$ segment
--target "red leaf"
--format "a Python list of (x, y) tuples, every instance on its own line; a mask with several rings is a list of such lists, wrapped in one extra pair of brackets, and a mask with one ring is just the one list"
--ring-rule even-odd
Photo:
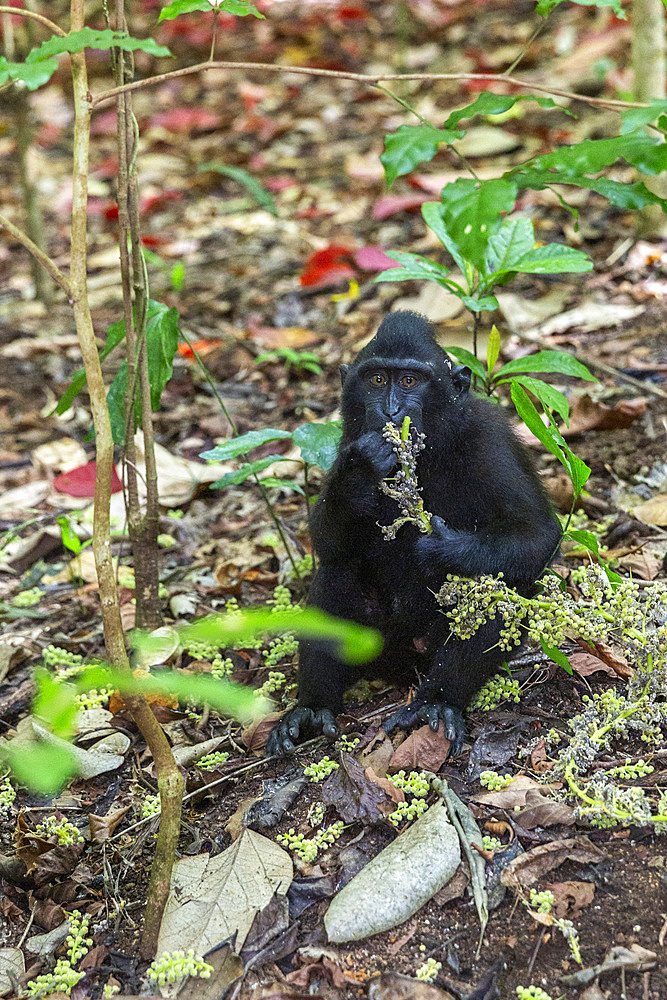
[[(53, 487), (59, 492), (75, 497), (94, 497), (96, 463), (94, 460), (58, 476), (53, 479)], [(114, 468), (112, 472), (112, 493), (122, 492), (122, 484)]]
[(183, 196), (182, 192), (177, 190), (164, 190), (158, 194), (145, 196), (140, 199), (139, 208), (140, 214), (144, 217), (149, 215), (163, 208), (167, 202), (181, 200)]
[(194, 358), (194, 352), (201, 354), (206, 354), (216, 347), (222, 344), (223, 340), (198, 340), (191, 345), (184, 343), (178, 344), (177, 353), (182, 357), (192, 359)]
[(335, 245), (330, 246), (311, 255), (306, 262), (300, 281), (302, 286), (318, 287), (333, 284), (343, 280), (348, 280), (355, 277), (355, 269), (348, 263), (350, 256), (350, 250), (346, 247)]
[(361, 270), (370, 271), (380, 271), (401, 266), (385, 254), (381, 249), (374, 247), (364, 247), (354, 253), (354, 260), (356, 264)]
[(432, 199), (432, 196), (424, 194), (411, 194), (407, 195), (388, 195), (381, 198), (374, 205), (372, 214), (375, 219), (384, 219), (392, 215), (405, 211), (414, 211), (420, 208), (422, 204)]
[(203, 130), (217, 128), (220, 124), (220, 116), (204, 108), (188, 107), (180, 107), (157, 113), (151, 117), (150, 122), (151, 127), (161, 127), (174, 132), (190, 132), (194, 130)]

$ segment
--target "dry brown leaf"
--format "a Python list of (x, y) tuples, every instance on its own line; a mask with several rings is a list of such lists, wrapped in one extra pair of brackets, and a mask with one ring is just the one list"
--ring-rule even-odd
[(629, 679), (633, 674), (633, 669), (629, 665), (625, 657), (612, 647), (605, 643), (597, 641), (592, 644), (578, 638), (577, 643), (588, 652), (598, 656), (602, 660), (613, 670), (616, 675), (624, 679)]
[(607, 856), (586, 837), (581, 837), (552, 842), (540, 845), (519, 856), (509, 863), (501, 875), (501, 882), (516, 892), (522, 892), (540, 880), (545, 874), (569, 860), (581, 863), (601, 863)]
[(587, 393), (578, 398), (570, 412), (570, 426), (561, 429), (561, 433), (566, 438), (591, 430), (609, 430), (628, 427), (646, 411), (647, 399), (643, 397), (630, 400), (623, 400), (611, 407), (593, 399)]
[(88, 816), (91, 838), (94, 843), (102, 843), (110, 838), (117, 826), (129, 811), (129, 806), (121, 808), (118, 808), (103, 816), (99, 816), (95, 814), (89, 814)]
[(547, 889), (554, 894), (555, 899), (553, 913), (558, 918), (576, 919), (585, 907), (591, 904), (594, 897), (595, 887), (592, 882), (566, 881), (564, 882), (547, 884)]
[(377, 785), (397, 804), (406, 800), (403, 790), (396, 787), (392, 781), (385, 777), (378, 775), (372, 767), (365, 767), (365, 776), (372, 782)]
[(241, 741), (249, 750), (254, 751), (261, 749), (265, 746), (274, 723), (280, 718), (280, 713), (271, 713), (266, 716), (252, 723), (242, 731)]
[(603, 672), (611, 676), (616, 676), (616, 673), (611, 666), (595, 654), (586, 652), (572, 654), (568, 658), (573, 669), (579, 676), (586, 677), (597, 672)]
[(623, 569), (628, 571), (634, 576), (644, 580), (654, 580), (662, 568), (662, 561), (652, 552), (642, 549), (642, 550), (623, 556), (619, 560), (619, 564)]
[(390, 761), (388, 771), (394, 773), (399, 770), (428, 770), (437, 773), (449, 754), (450, 742), (444, 735), (444, 725), (441, 721), (437, 733), (433, 732), (427, 724), (411, 733), (403, 743), (395, 751)]
[(633, 516), (646, 524), (658, 526), (667, 526), (667, 494), (659, 494), (649, 500), (634, 507), (632, 511)]

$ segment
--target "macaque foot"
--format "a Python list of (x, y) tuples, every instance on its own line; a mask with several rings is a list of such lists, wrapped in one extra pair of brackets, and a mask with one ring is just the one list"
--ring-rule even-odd
[(409, 729), (420, 723), (427, 723), (433, 732), (437, 732), (441, 721), (444, 725), (444, 735), (451, 743), (450, 756), (456, 756), (461, 752), (466, 730), (464, 719), (460, 710), (444, 702), (416, 700), (411, 703), (405, 705), (392, 715), (383, 725), (384, 731), (388, 733), (395, 728)]
[(266, 752), (268, 756), (291, 754), (295, 749), (295, 743), (301, 737), (310, 738), (320, 735), (324, 735), (331, 738), (337, 736), (338, 728), (333, 712), (328, 709), (313, 710), (305, 707), (295, 707), (287, 712), (275, 724), (269, 736), (266, 746)]

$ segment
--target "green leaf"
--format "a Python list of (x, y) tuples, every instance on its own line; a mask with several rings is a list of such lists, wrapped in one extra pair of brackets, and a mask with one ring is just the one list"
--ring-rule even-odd
[[(146, 331), (146, 344), (151, 396), (151, 404), (153, 411), (158, 411), (162, 393), (172, 374), (173, 361), (178, 345), (179, 334), (177, 309), (151, 299), (148, 304)], [(141, 412), (138, 408), (138, 419)]]
[(444, 128), (453, 129), (457, 127), (460, 121), (472, 119), (477, 116), (483, 116), (503, 114), (509, 110), (520, 101), (534, 101), (545, 110), (552, 109), (559, 110), (571, 116), (576, 117), (567, 109), (558, 104), (551, 98), (539, 97), (531, 94), (519, 95), (500, 95), (482, 91), (472, 103), (451, 113), (444, 124)]
[(478, 376), (482, 381), (486, 381), (486, 372), (483, 363), (473, 354), (465, 348), (448, 346), (446, 347), (447, 353), (453, 356), (459, 363), (469, 367), (474, 374)]
[[(85, 368), (80, 368), (73, 374), (70, 384), (58, 403), (53, 412), (61, 415), (69, 409), (73, 401), (86, 383)], [(107, 328), (105, 344), (99, 355), (100, 362), (104, 361), (115, 348), (121, 343), (125, 336), (124, 320), (112, 324)]]
[(441, 284), (449, 273), (449, 269), (430, 259), (417, 254), (400, 251), (386, 251), (386, 255), (401, 265), (401, 267), (390, 269), (382, 272), (374, 278), (374, 282), (383, 281), (400, 281), (416, 279), (423, 280), (434, 280)]
[(342, 427), (340, 421), (332, 421), (323, 423), (308, 423), (300, 426), (293, 432), (293, 442), (300, 448), (302, 459), (309, 464), (319, 465), (325, 472), (332, 466), (337, 456), (339, 446), (342, 435)]
[(551, 426), (544, 424), (537, 410), (525, 391), (515, 379), (511, 381), (511, 397), (518, 415), (526, 426), (555, 457), (567, 468), (564, 453), (553, 435)]
[(526, 375), (515, 375), (510, 378), (498, 379), (494, 380), (494, 384), (501, 384), (516, 381), (538, 398), (543, 407), (555, 410), (567, 426), (569, 422), (569, 405), (566, 396), (548, 383), (538, 379), (534, 379)]
[(467, 271), (466, 262), (463, 257), (458, 246), (447, 230), (444, 219), (444, 210), (441, 202), (429, 202), (422, 205), (422, 215), (428, 227), (433, 231), (440, 241), (446, 248), (463, 274), (466, 275)]
[(277, 440), (288, 439), (292, 437), (292, 432), (276, 429), (266, 428), (261, 430), (251, 431), (231, 439), (199, 455), (201, 459), (208, 461), (223, 461), (248, 453), (263, 444)]
[(26, 62), (31, 64), (63, 54), (80, 52), (87, 48), (105, 50), (112, 48), (119, 48), (125, 51), (133, 51), (140, 50), (157, 57), (171, 56), (169, 49), (156, 43), (153, 38), (140, 39), (132, 37), (123, 32), (115, 31), (110, 29), (98, 30), (87, 27), (80, 30), (71, 32), (65, 36), (52, 36), (28, 54)]
[(493, 311), (499, 307), (498, 299), (494, 296), (485, 296), (478, 298), (461, 293), (454, 289), (452, 289), (453, 292), (468, 309), (474, 313), (485, 311)]
[(500, 335), (498, 330), (494, 323), (489, 336), (487, 346), (487, 372), (490, 378), (497, 361), (500, 351)]
[(222, 489), (231, 485), (238, 485), (244, 482), (252, 476), (257, 474), (275, 462), (281, 462), (287, 460), (284, 455), (276, 455), (274, 454), (254, 461), (250, 463), (244, 463), (238, 470), (226, 474), (218, 480), (211, 484), (211, 489)]
[(529, 251), (508, 270), (514, 272), (540, 274), (567, 273), (579, 273), (592, 270), (594, 263), (581, 251), (559, 243), (553, 243), (535, 248)]
[(271, 487), (282, 488), (286, 488), (294, 491), (305, 497), (304, 491), (301, 486), (294, 482), (295, 481), (270, 477), (266, 477), (261, 480), (263, 486), (267, 488)]
[(600, 557), (598, 540), (594, 533), (589, 531), (578, 529), (568, 529), (565, 533), (564, 537), (569, 538), (577, 542), (593, 553), (596, 557)]
[[(650, 204), (660, 204), (667, 212), (667, 201), (652, 192), (640, 181), (632, 183), (621, 182), (602, 177), (594, 178), (570, 173), (566, 176), (561, 176), (549, 171), (527, 169), (515, 174), (509, 173), (516, 181), (520, 189), (542, 190), (555, 184), (571, 185), (577, 187), (591, 190), (607, 198), (614, 207), (632, 210), (642, 208)], [(555, 192), (564, 206), (570, 211), (575, 212), (562, 198), (559, 194)]]
[(496, 273), (500, 274), (512, 270), (512, 265), (519, 261), (524, 255), (533, 249), (535, 242), (532, 220), (516, 216), (504, 221), (499, 231), (490, 237), (485, 257), (485, 268), (490, 277)]
[(236, 166), (229, 166), (219, 161), (212, 161), (201, 164), (198, 168), (198, 172), (213, 171), (229, 177), (241, 183), (260, 205), (277, 218), (278, 212), (276, 203), (273, 197), (259, 181), (244, 169)]
[(514, 182), (501, 178), (479, 182), (471, 178), (459, 178), (455, 182), (445, 185), (441, 192), (442, 210), (442, 220), (447, 234), (457, 247), (462, 258), (477, 268), (483, 268), (485, 252), (490, 238), (500, 228), (502, 221), (501, 212), (511, 212), (516, 201), (517, 187)]
[(124, 359), (107, 393), (107, 406), (109, 413), (113, 442), (117, 445), (123, 447), (125, 440), (124, 398), (127, 387), (127, 361)]
[(512, 360), (501, 367), (497, 374), (498, 377), (518, 372), (547, 372), (563, 374), (591, 381), (597, 381), (596, 377), (592, 375), (584, 365), (571, 355), (566, 352), (553, 350), (544, 350), (528, 356)]
[[(214, 5), (206, 0), (176, 0), (162, 9), (159, 16), (159, 21), (173, 19), (180, 15), (198, 11), (209, 12), (214, 9)], [(259, 18), (265, 18), (254, 5), (243, 0), (223, 0), (217, 7), (221, 11), (239, 16), (244, 16), (251, 14)]]
[(546, 643), (545, 639), (540, 639), (540, 643), (543, 650), (550, 658), (554, 662), (561, 666), (569, 675), (573, 674), (573, 669), (567, 657), (556, 647), (554, 647)]
[(33, 675), (36, 686), (36, 692), (32, 706), (32, 712), (48, 730), (56, 736), (66, 740), (71, 735), (74, 728), (74, 721), (81, 708), (76, 700), (76, 689), (72, 684), (66, 683), (52, 674), (45, 668), (40, 667), (35, 670)]
[[(583, 6), (610, 7), (619, 19), (626, 19), (626, 15), (621, 6), (620, 0), (571, 0), (576, 4)], [(538, 0), (536, 8), (536, 14), (547, 17), (551, 11), (566, 0)]]
[(21, 82), (30, 91), (36, 90), (48, 82), (58, 67), (57, 59), (44, 60), (33, 65), (24, 62), (18, 63), (9, 62), (4, 56), (0, 56), (0, 86), (4, 86), (9, 81)]
[(52, 745), (38, 742), (36, 736), (34, 741), (28, 744), (22, 743), (19, 749), (14, 749), (10, 741), (0, 748), (0, 760), (6, 762), (19, 783), (42, 795), (51, 796), (58, 792), (72, 777), (77, 771), (73, 749), (66, 743)]
[(397, 177), (410, 173), (419, 163), (432, 160), (442, 143), (451, 144), (454, 140), (462, 138), (465, 133), (436, 128), (426, 124), (419, 125), (401, 125), (395, 133), (385, 135), (385, 150), (380, 156), (385, 172), (387, 187), (391, 187)]
[(621, 113), (622, 124), (621, 127), (621, 134), (626, 134), (644, 126), (654, 121), (659, 118), (661, 114), (667, 112), (667, 100), (653, 100), (648, 107), (627, 109)]
[(76, 555), (80, 553), (83, 547), (81, 542), (77, 535), (73, 532), (70, 521), (69, 515), (62, 515), (55, 518), (60, 528), (62, 542), (65, 547)]
[[(667, 167), (667, 144), (659, 138), (646, 134), (642, 129), (633, 133), (597, 140), (586, 139), (577, 144), (559, 147), (556, 151), (528, 160), (525, 171), (522, 164), (503, 175), (520, 183), (520, 177), (527, 172), (543, 172), (547, 183), (575, 183), (579, 181), (580, 186), (587, 186), (583, 182), (586, 174), (595, 174), (619, 160), (623, 160), (635, 166), (644, 174), (657, 174)], [(586, 183), (593, 183), (589, 178)]]

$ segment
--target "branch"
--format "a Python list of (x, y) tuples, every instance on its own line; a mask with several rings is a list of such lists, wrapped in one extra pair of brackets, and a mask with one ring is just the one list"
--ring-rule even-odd
[(30, 252), (48, 272), (54, 280), (64, 291), (71, 302), (72, 294), (70, 284), (67, 278), (59, 269), (55, 264), (24, 232), (3, 216), (0, 214), (0, 228), (4, 228)]
[(52, 33), (66, 38), (67, 33), (56, 24), (44, 16), (30, 10), (1, 5), (0, 8), (0, 14), (5, 14), (18, 15), (26, 18), (35, 20), (48, 28)]
[(91, 111), (115, 98), (119, 93), (140, 89), (188, 75), (212, 69), (255, 71), (325, 77), (351, 81), (375, 87), (381, 81), (466, 81), (470, 80), (505, 83), (523, 89), (534, 90), (567, 99), (581, 101), (589, 104), (623, 110), (648, 106), (642, 103), (623, 101), (610, 98), (598, 98), (500, 74), (454, 73), (427, 73), (370, 75), (302, 66), (289, 66), (250, 62), (233, 62), (216, 60), (194, 65), (126, 84), (103, 92), (91, 99)]

